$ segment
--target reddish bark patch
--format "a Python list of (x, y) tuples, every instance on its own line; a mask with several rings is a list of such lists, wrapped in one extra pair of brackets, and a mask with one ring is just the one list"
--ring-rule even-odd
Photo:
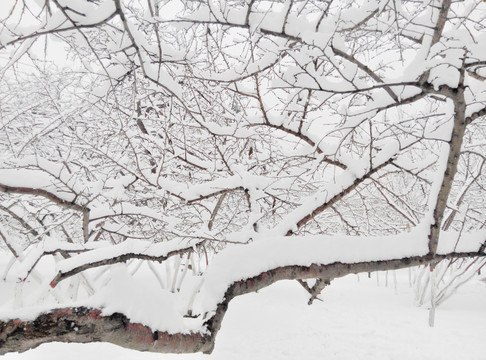
[(153, 339), (154, 337), (152, 331), (147, 327), (141, 324), (137, 323), (128, 323), (126, 328), (127, 330), (135, 341), (142, 343), (150, 343), (154, 341)]
[(66, 308), (64, 309), (58, 309), (53, 311), (52, 315), (55, 317), (62, 317), (70, 315), (74, 314), (73, 313), (73, 309), (71, 308)]

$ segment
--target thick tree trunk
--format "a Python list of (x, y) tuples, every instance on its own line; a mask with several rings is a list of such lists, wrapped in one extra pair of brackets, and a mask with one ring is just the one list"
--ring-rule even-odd
[(205, 346), (208, 342), (208, 338), (200, 333), (176, 334), (170, 334), (166, 332), (153, 331), (148, 327), (141, 324), (130, 322), (125, 315), (117, 313), (107, 316), (101, 315), (101, 310), (79, 307), (54, 310), (49, 313), (40, 315), (33, 321), (12, 320), (5, 322), (0, 322), (0, 355), (13, 351), (22, 352), (34, 348), (43, 343), (52, 342), (74, 342), (78, 343), (99, 342), (107, 342), (135, 350), (168, 353), (192, 353), (206, 350)]
[(90, 309), (82, 307), (59, 309), (38, 316), (35, 320), (28, 321), (18, 320), (0, 321), (0, 355), (10, 352), (21, 352), (34, 348), (43, 343), (58, 341), (83, 343), (94, 342), (107, 342), (135, 350), (165, 353), (193, 353), (198, 352), (211, 353), (214, 348), (216, 338), (231, 300), (235, 297), (260, 290), (280, 280), (289, 280), (322, 278), (330, 280), (354, 273), (399, 269), (438, 261), (449, 258), (486, 256), (483, 246), (478, 252), (464, 253), (455, 253), (434, 256), (428, 255), (381, 261), (372, 261), (349, 264), (338, 262), (326, 265), (314, 264), (307, 266), (285, 266), (266, 271), (256, 276), (230, 284), (221, 302), (217, 306), (214, 315), (205, 322), (205, 328), (196, 333), (180, 333), (170, 334), (166, 332), (155, 331), (144, 325), (132, 322), (124, 315), (119, 313), (103, 316), (100, 309)]

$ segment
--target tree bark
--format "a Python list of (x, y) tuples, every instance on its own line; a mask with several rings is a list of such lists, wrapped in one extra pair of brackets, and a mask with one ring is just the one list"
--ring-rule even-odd
[(320, 278), (332, 280), (349, 274), (374, 271), (392, 270), (436, 262), (444, 259), (481, 256), (486, 256), (484, 247), (480, 247), (478, 252), (462, 253), (452, 253), (444, 255), (428, 255), (380, 261), (371, 261), (348, 264), (339, 262), (325, 265), (321, 264), (313, 264), (309, 266), (288, 266), (272, 269), (250, 278), (233, 283), (227, 289), (213, 316), (206, 321), (201, 332), (171, 334), (151, 329), (147, 326), (131, 322), (125, 315), (118, 313), (103, 316), (100, 309), (90, 309), (85, 307), (56, 309), (40, 315), (34, 320), (27, 321), (16, 319), (0, 322), (0, 356), (9, 352), (22, 352), (34, 348), (43, 343), (58, 341), (82, 343), (95, 342), (107, 342), (135, 350), (165, 353), (192, 353), (199, 352), (210, 353), (214, 350), (215, 341), (230, 302), (235, 297), (260, 290), (280, 280), (291, 280)]
[(22, 352), (34, 348), (43, 343), (52, 342), (74, 342), (78, 343), (99, 342), (107, 342), (135, 350), (165, 353), (192, 353), (205, 350), (208, 338), (200, 333), (174, 334), (158, 331), (152, 331), (149, 327), (136, 323), (132, 323), (124, 314), (116, 313), (103, 317), (101, 310), (82, 307), (73, 308), (57, 309), (45, 314), (40, 315), (33, 321), (12, 320), (8, 321), (0, 321), (0, 355), (13, 351)]

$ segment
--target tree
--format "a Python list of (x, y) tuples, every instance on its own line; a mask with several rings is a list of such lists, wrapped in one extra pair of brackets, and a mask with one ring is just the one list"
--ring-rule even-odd
[[(0, 24), (1, 78), (1, 104), (0, 235), (12, 258), (3, 272), (2, 292), (12, 293), (13, 302), (3, 305), (11, 318), (0, 320), (0, 353), (23, 351), (49, 341), (106, 341), (134, 349), (165, 352), (211, 352), (229, 302), (236, 296), (261, 289), (283, 279), (296, 279), (311, 292), (311, 302), (331, 280), (353, 273), (398, 269), (427, 263), (432, 271), (442, 259), (476, 258), (483, 265), (486, 245), (484, 177), (486, 114), (485, 4), (481, 1), (432, 0), (428, 3), (409, 1), (245, 1), (26, 0), (7, 2)], [(119, 288), (128, 292), (149, 291), (161, 312), (147, 315), (145, 305), (137, 304), (129, 310)], [(140, 288), (135, 276), (140, 266), (146, 266), (153, 275), (150, 288)], [(182, 284), (190, 266), (194, 276)], [(304, 280), (317, 279), (313, 288)], [(170, 305), (172, 299), (185, 308)]]

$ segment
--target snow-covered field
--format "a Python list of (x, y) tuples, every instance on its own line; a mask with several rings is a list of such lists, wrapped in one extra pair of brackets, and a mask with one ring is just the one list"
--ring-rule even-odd
[(413, 359), (442, 360), (486, 360), (486, 283), (477, 277), (463, 287), (437, 310), (435, 328), (428, 328), (428, 309), (414, 307), (413, 302), (413, 292), (408, 283), (407, 270), (398, 274), (398, 285), (396, 294), (391, 275), (388, 287), (385, 287), (385, 274), (380, 272), (379, 287), (375, 274), (370, 280), (364, 275), (348, 277), (336, 280), (323, 293), (323, 302), (317, 301), (311, 306), (307, 306), (307, 295), (303, 288), (295, 281), (280, 282), (256, 294), (251, 294), (237, 298), (232, 301), (217, 340), (213, 355), (194, 354), (188, 355), (164, 355), (152, 353), (142, 353), (103, 343), (87, 344), (45, 344), (33, 350), (20, 354), (7, 354), (1, 360), (85, 360), (89, 359), (144, 360), (166, 359), (175, 360), (201, 360), (276, 359), (333, 360), (341, 359), (378, 360), (384, 359), (405, 360)]

